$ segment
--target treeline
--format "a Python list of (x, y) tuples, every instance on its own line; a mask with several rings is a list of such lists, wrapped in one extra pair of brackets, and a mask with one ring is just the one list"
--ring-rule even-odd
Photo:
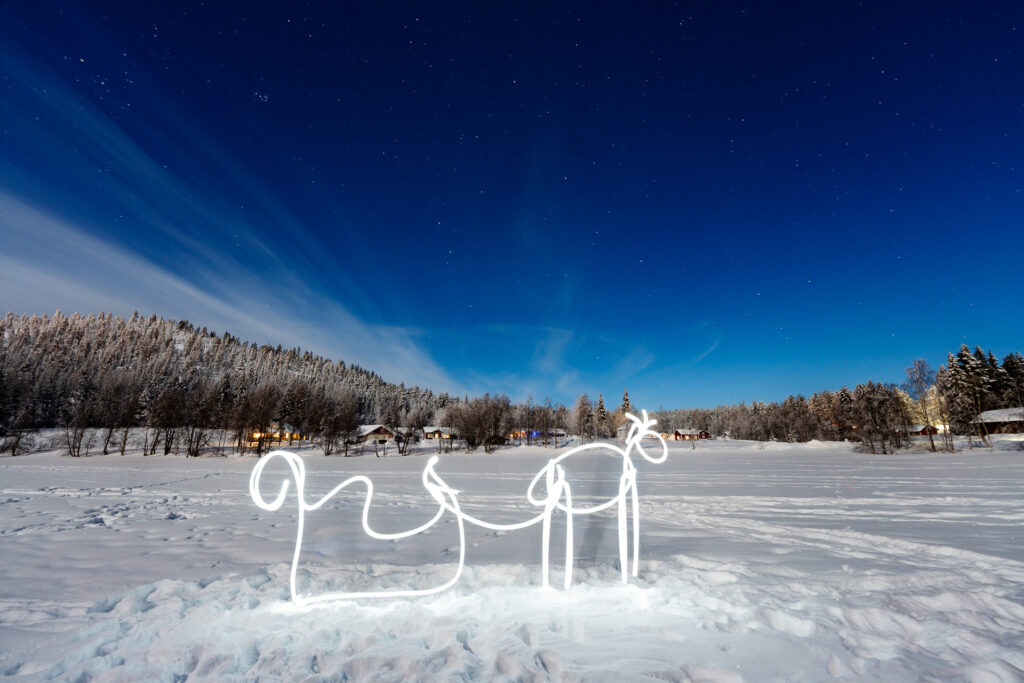
[(195, 456), (208, 445), (213, 430), (230, 430), (238, 447), (244, 448), (245, 434), (267, 432), (274, 421), (286, 422), (321, 439), (329, 449), (360, 423), (423, 424), (456, 399), (420, 388), (388, 383), (372, 372), (300, 350), (251, 344), (226, 333), (221, 336), (187, 322), (135, 315), (128, 318), (106, 314), (65, 316), (58, 311), (54, 316), (22, 316), (10, 314), (0, 320), (0, 436), (12, 453), (23, 447), (22, 438), (40, 428), (59, 427), (66, 429), (68, 453), (78, 455), (87, 429), (103, 429), (103, 453), (125, 449), (130, 428), (147, 427), (146, 453), (182, 451)]
[[(858, 440), (873, 452), (889, 452), (908, 443), (911, 426), (940, 423), (950, 428), (938, 438), (941, 445), (951, 451), (953, 435), (975, 434), (984, 439), (989, 438), (982, 425), (971, 423), (982, 411), (1024, 406), (1024, 359), (1020, 352), (1011, 353), (1000, 362), (992, 352), (963, 345), (956, 354), (948, 353), (947, 362), (934, 372), (924, 360), (916, 360), (906, 370), (906, 380), (901, 384), (866, 382), (855, 387), (817, 392), (809, 398), (791, 395), (781, 402), (757, 402), (703, 409), (658, 411), (659, 429), (695, 428), (737, 439), (798, 441), (821, 440)], [(938, 449), (934, 439), (930, 436), (932, 449)]]
[[(515, 432), (523, 442), (553, 444), (558, 429), (587, 439), (612, 438), (632, 408), (626, 391), (618, 408), (606, 409), (602, 395), (595, 401), (582, 394), (571, 409), (551, 401), (512, 403), (505, 394), (468, 399), (387, 382), (372, 372), (296, 349), (251, 344), (183, 322), (136, 315), (126, 318), (106, 314), (65, 316), (58, 312), (52, 316), (8, 315), (0, 320), (0, 449), (15, 454), (25, 450), (33, 432), (43, 428), (63, 428), (67, 453), (79, 456), (87, 430), (101, 432), (102, 452), (125, 452), (131, 428), (144, 428), (144, 453), (197, 455), (211, 445), (214, 434), (230, 434), (235, 449), (261, 452), (270, 445), (262, 436), (248, 444), (247, 434), (267, 434), (275, 423), (287, 423), (312, 436), (328, 454), (347, 448), (360, 424), (378, 423), (408, 431), (432, 424), (452, 428), (470, 449), (481, 447), (488, 451)], [(1018, 351), (999, 361), (992, 352), (964, 346), (935, 372), (922, 359), (913, 362), (902, 385), (871, 382), (773, 402), (756, 402), (705, 409), (659, 411), (655, 415), (663, 432), (687, 427), (737, 439), (799, 441), (856, 439), (873, 451), (889, 452), (909, 442), (912, 425), (946, 424), (950, 429), (938, 440), (951, 450), (953, 434), (980, 433), (972, 420), (984, 410), (1024, 406), (1024, 359)]]
[[(525, 428), (527, 444), (557, 428), (569, 430), (572, 420), (566, 406), (550, 401), (513, 404), (505, 394), (461, 399), (419, 388), (388, 383), (372, 372), (296, 349), (250, 344), (228, 334), (219, 335), (186, 322), (134, 315), (127, 319), (107, 314), (65, 316), (58, 311), (54, 316), (21, 316), (10, 314), (0, 320), (0, 451), (17, 454), (29, 448), (32, 434), (42, 428), (63, 428), (66, 453), (76, 457), (89, 449), (88, 436), (99, 430), (102, 453), (125, 452), (132, 429), (144, 429), (143, 453), (183, 453), (194, 457), (210, 447), (215, 436), (231, 433), (230, 445), (241, 452), (251, 449), (260, 454), (271, 446), (272, 425), (288, 424), (309, 435), (328, 455), (348, 450), (362, 424), (383, 424), (402, 433), (436, 424), (452, 428), (469, 449), (490, 449), (506, 440), (508, 432)], [(402, 439), (398, 451), (405, 454), (410, 439)]]
[(527, 445), (556, 445), (555, 430), (569, 433), (574, 417), (563, 404), (556, 404), (548, 397), (540, 404), (535, 404), (532, 397), (521, 403), (512, 403), (505, 394), (494, 396), (486, 395), (451, 404), (438, 416), (442, 423), (451, 427), (465, 443), (470, 451), (482, 446), (486, 452), (491, 452), (496, 445), (507, 443), (509, 433), (521, 435), (513, 438)]

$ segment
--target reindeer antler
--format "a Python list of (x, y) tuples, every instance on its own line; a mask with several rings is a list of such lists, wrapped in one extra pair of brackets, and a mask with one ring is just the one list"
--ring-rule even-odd
[[(630, 449), (634, 448), (648, 461), (655, 464), (659, 464), (665, 461), (667, 457), (667, 445), (661, 435), (650, 428), (657, 424), (657, 420), (649, 417), (646, 410), (641, 410), (642, 418), (639, 418), (627, 412), (626, 417), (634, 422), (627, 435), (627, 454)], [(661, 442), (662, 450), (661, 456), (656, 458), (649, 456), (641, 444), (641, 440), (648, 434), (653, 435)]]

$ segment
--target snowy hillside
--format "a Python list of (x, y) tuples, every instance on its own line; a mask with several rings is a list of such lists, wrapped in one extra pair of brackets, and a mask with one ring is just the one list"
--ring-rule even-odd
[[(673, 443), (665, 465), (638, 462), (642, 520), (640, 577), (620, 586), (614, 515), (576, 520), (576, 584), (568, 591), (540, 588), (540, 529), (501, 533), (468, 527), (466, 573), (453, 589), (427, 598), (338, 603), (297, 610), (286, 599), (296, 520), (292, 503), (275, 513), (257, 510), (246, 489), (255, 458), (103, 456), (75, 459), (49, 454), (0, 459), (0, 672), (16, 679), (176, 680), (182, 677), (381, 680), (427, 679), (760, 681), (767, 680), (1020, 680), (1024, 675), (1024, 453), (1007, 441), (998, 449), (943, 455), (864, 456), (837, 444), (760, 444), (726, 441), (687, 446)], [(370, 540), (358, 528), (363, 494), (352, 490), (310, 515), (298, 581), (304, 592), (430, 587), (449, 580), (457, 560), (457, 526), (450, 523), (415, 538), (393, 542)], [(437, 468), (470, 513), (510, 523), (535, 513), (524, 497), (530, 478), (556, 452), (537, 448), (514, 448), (492, 454), (443, 454)], [(350, 474), (369, 474), (378, 488), (370, 519), (381, 530), (396, 531), (422, 524), (436, 511), (419, 478), (427, 457), (323, 457), (306, 452), (309, 497), (326, 492)], [(615, 492), (619, 465), (615, 458), (590, 453), (565, 464), (575, 491), (596, 501)], [(561, 529), (557, 522), (552, 535), (553, 585), (561, 586)]]

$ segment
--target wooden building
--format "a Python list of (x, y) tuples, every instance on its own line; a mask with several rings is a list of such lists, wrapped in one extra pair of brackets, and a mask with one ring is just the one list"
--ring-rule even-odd
[(1013, 408), (985, 411), (979, 414), (971, 423), (980, 433), (995, 434), (1017, 434), (1024, 433), (1024, 407)]
[(426, 439), (457, 439), (458, 436), (451, 427), (431, 426), (427, 426), (423, 428), (423, 437)]
[(364, 443), (373, 443), (384, 444), (388, 442), (394, 442), (396, 439), (396, 432), (390, 428), (379, 424), (372, 425), (361, 425), (357, 431), (356, 436), (356, 441)]
[(920, 436), (935, 435), (939, 433), (938, 428), (932, 425), (915, 424), (917, 425), (910, 425), (907, 430), (911, 436)]

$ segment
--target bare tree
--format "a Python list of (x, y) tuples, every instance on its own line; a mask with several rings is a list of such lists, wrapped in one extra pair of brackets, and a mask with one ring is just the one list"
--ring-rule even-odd
[(898, 390), (893, 386), (869, 381), (865, 384), (858, 384), (854, 391), (854, 403), (859, 428), (858, 435), (874, 454), (879, 447), (884, 455), (899, 445), (899, 429), (902, 418), (902, 408)]
[(539, 414), (538, 425), (540, 429), (542, 437), (542, 443), (546, 445), (549, 441), (554, 445), (555, 440), (553, 436), (553, 431), (554, 410), (552, 406), (552, 401), (550, 397), (546, 397), (543, 404), (539, 409)]
[(474, 450), (481, 445), (488, 454), (498, 445), (505, 442), (505, 435), (511, 415), (511, 403), (506, 395), (491, 396), (486, 394), (482, 396), (449, 407), (448, 414), (453, 426), (461, 438), (465, 440), (468, 450)]
[(203, 449), (208, 446), (213, 435), (213, 411), (216, 400), (216, 388), (211, 382), (203, 380), (197, 382), (188, 390), (184, 392), (182, 411), (182, 423), (180, 429), (180, 439), (185, 443), (186, 457), (198, 457)]
[(155, 452), (157, 440), (162, 440), (164, 455), (168, 455), (174, 447), (178, 428), (185, 422), (184, 407), (184, 398), (182, 389), (176, 385), (172, 385), (163, 389), (153, 403), (150, 415), (151, 425), (158, 435), (154, 440), (153, 448)]
[(928, 435), (931, 451), (936, 452), (936, 446), (931, 432), (932, 422), (928, 404), (928, 391), (934, 385), (936, 376), (934, 371), (930, 367), (925, 359), (915, 359), (906, 370), (907, 377), (902, 386), (910, 398), (914, 400), (923, 418), (926, 431)]
[(27, 377), (16, 371), (5, 372), (2, 363), (0, 363), (0, 452), (9, 452), (12, 457), (26, 453), (33, 445), (33, 433), (37, 430), (31, 408), (31, 387)]
[(66, 407), (67, 413), (64, 420), (65, 445), (68, 455), (75, 457), (81, 456), (84, 444), (87, 456), (90, 441), (85, 439), (86, 432), (94, 416), (94, 385), (91, 378), (80, 376)]
[(267, 448), (272, 439), (270, 434), (272, 425), (278, 413), (281, 395), (280, 391), (273, 383), (263, 383), (248, 395), (248, 410), (247, 421), (252, 432), (258, 433), (256, 450), (258, 455), (262, 455)]
[(403, 424), (403, 430), (398, 441), (399, 454), (404, 456), (408, 454), (410, 445), (419, 440), (417, 433), (425, 427), (431, 417), (422, 409), (418, 407), (412, 410), (407, 414)]

